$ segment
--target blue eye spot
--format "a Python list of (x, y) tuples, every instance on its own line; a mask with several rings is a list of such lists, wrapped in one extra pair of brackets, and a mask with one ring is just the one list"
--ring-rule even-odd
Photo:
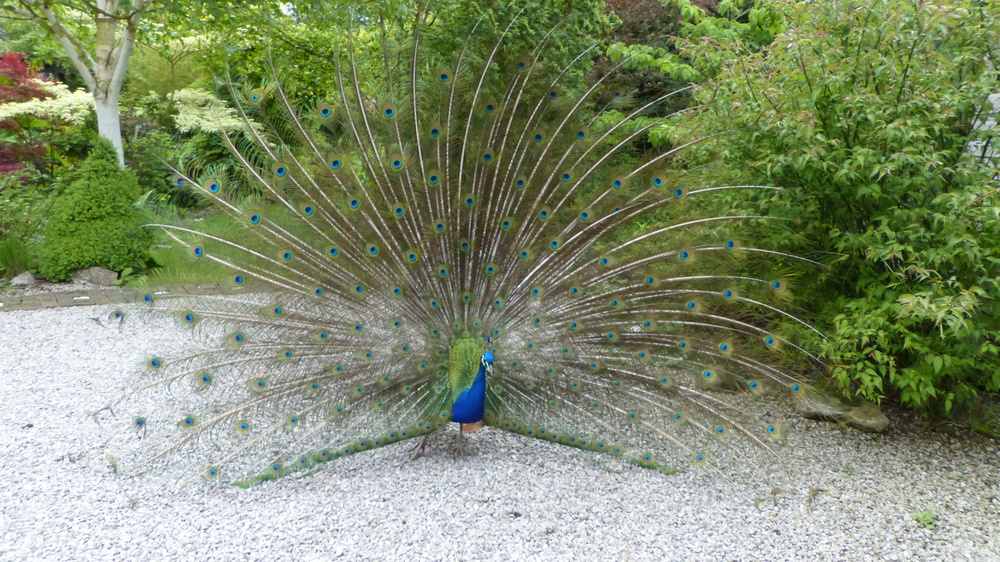
[(386, 108), (384, 111), (384, 115), (387, 117), (392, 117), (394, 114), (395, 113), (393, 109), (391, 108)]
[(184, 317), (185, 322), (189, 323), (193, 322), (195, 318), (193, 314), (191, 313), (186, 313)]
[(397, 296), (401, 295), (402, 293), (402, 289), (398, 287), (394, 287), (393, 290), (393, 294)]
[(684, 194), (683, 189), (679, 188), (678, 188), (674, 190), (675, 197), (679, 198), (683, 196)]
[(612, 184), (615, 189), (619, 189), (623, 186), (623, 182), (619, 179), (614, 179), (616, 180), (613, 180)]
[(493, 112), (495, 109), (494, 105), (492, 104), (486, 104), (485, 108), (487, 112)]
[(691, 254), (687, 251), (685, 250), (680, 253), (680, 256), (682, 260), (686, 260), (689, 259), (690, 255)]
[(402, 161), (398, 159), (396, 159), (391, 162), (393, 168), (399, 170), (402, 166)]
[(361, 202), (357, 199), (352, 199), (349, 203), (350, 207), (354, 209), (358, 208)]
[(526, 184), (525, 180), (520, 180), (520, 179), (516, 181), (516, 186), (519, 188), (523, 188)]
[(252, 224), (256, 224), (260, 222), (261, 218), (260, 215), (255, 213), (250, 216), (250, 221)]
[(355, 292), (358, 294), (360, 294), (364, 292), (364, 287), (361, 285), (357, 285), (355, 288)]
[(285, 261), (290, 261), (292, 258), (292, 253), (288, 251), (284, 251), (282, 255), (282, 259)]
[(576, 135), (578, 139), (583, 139), (586, 137), (586, 133), (585, 132), (581, 130), (582, 131), (577, 131)]
[(311, 206), (307, 206), (303, 208), (303, 213), (308, 216), (312, 215), (314, 212), (314, 208)]
[(337, 170), (335, 169), (339, 169), (342, 165), (342, 161), (339, 159), (333, 159), (330, 163), (331, 168)]
[(328, 252), (331, 257), (335, 257), (340, 254), (339, 253), (339, 249), (336, 247), (331, 247)]
[(433, 185), (435, 185), (439, 183), (440, 179), (438, 175), (431, 175), (429, 178), (429, 182)]
[(561, 176), (562, 181), (566, 182), (571, 181), (572, 177), (570, 173), (563, 173)]
[(440, 130), (437, 128), (432, 128), (430, 131), (430, 135), (433, 137), (438, 137), (440, 134)]
[(733, 240), (728, 240), (725, 245), (727, 249), (734, 249), (736, 244), (735, 243)]
[(403, 215), (405, 211), (403, 207), (395, 207), (393, 213), (398, 217)]
[(556, 99), (558, 96), (559, 95), (557, 91), (553, 90), (551, 91), (550, 91), (548, 95), (550, 99)]
[(209, 186), (209, 191), (213, 193), (217, 193), (220, 189), (220, 184), (217, 182), (212, 182)]
[(447, 73), (443, 73), (439, 74), (439, 79), (441, 82), (445, 82), (449, 81), (450, 77)]
[(276, 175), (280, 177), (284, 176), (287, 172), (286, 168), (283, 166), (279, 166), (279, 167), (275, 169), (275, 171)]
[(529, 257), (529, 253), (526, 251), (522, 250), (519, 254), (519, 255), (522, 259), (526, 259)]
[(659, 177), (655, 177), (652, 182), (654, 186), (658, 187), (662, 186), (663, 182), (663, 180)]

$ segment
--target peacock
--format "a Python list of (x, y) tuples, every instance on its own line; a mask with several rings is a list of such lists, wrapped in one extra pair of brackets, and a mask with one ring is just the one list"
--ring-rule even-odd
[(704, 215), (704, 203), (732, 190), (768, 190), (766, 186), (686, 186), (673, 164), (682, 150), (703, 139), (653, 149), (645, 140), (651, 128), (684, 115), (656, 112), (679, 91), (636, 102), (615, 80), (630, 59), (619, 60), (605, 73), (565, 86), (596, 53), (597, 44), (559, 68), (549, 61), (551, 30), (531, 51), (512, 57), (505, 42), (522, 11), (496, 30), (485, 55), (474, 55), (467, 46), (445, 56), (424, 53), (420, 25), (403, 41), (381, 34), (384, 75), (373, 81), (352, 40), (321, 63), (335, 77), (336, 89), (317, 97), (293, 98), (283, 86), (281, 65), (272, 63), (267, 80), (252, 86), (225, 76), (234, 110), (245, 126), (222, 137), (257, 196), (235, 196), (233, 175), (214, 166), (178, 173), (176, 181), (210, 202), (219, 216), (189, 225), (158, 224), (191, 269), (224, 281), (229, 290), (201, 296), (146, 293), (136, 305), (113, 311), (114, 318), (141, 322), (146, 315), (169, 316), (192, 331), (191, 346), (149, 357), (121, 405), (141, 467), (176, 462), (211, 481), (247, 485), (316, 468), (327, 461), (416, 438), (410, 455), (424, 454), (427, 436), (459, 423), (457, 455), (467, 454), (462, 436), (484, 426), (608, 455), (664, 473), (699, 466), (721, 468), (721, 458), (779, 457), (784, 435), (781, 421), (753, 414), (746, 401), (806, 392), (806, 380), (776, 366), (780, 352), (819, 361), (794, 341), (759, 327), (760, 312), (796, 319), (782, 309), (789, 280), (732, 274), (747, 255), (798, 259), (775, 251), (745, 246), (729, 236), (742, 223), (768, 217), (734, 213)]

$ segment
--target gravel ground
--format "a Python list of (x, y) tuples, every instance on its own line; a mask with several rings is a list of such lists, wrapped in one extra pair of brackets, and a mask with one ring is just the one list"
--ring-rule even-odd
[[(115, 398), (137, 364), (156, 346), (183, 335), (169, 325), (107, 329), (90, 319), (108, 314), (102, 307), (0, 313), (0, 378), (5, 390), (0, 401), (0, 560), (137, 559), (210, 560), (292, 558), (503, 560), (513, 559), (704, 560), (1000, 560), (1000, 445), (974, 436), (949, 437), (927, 432), (911, 420), (896, 419), (888, 434), (872, 436), (832, 425), (801, 420), (782, 452), (791, 482), (772, 490), (772, 478), (749, 469), (730, 480), (701, 470), (669, 476), (619, 463), (615, 459), (486, 429), (470, 436), (476, 455), (462, 459), (451, 454), (451, 434), (432, 439), (427, 456), (408, 462), (405, 442), (336, 461), (308, 478), (284, 478), (245, 491), (196, 482), (179, 486), (168, 468), (141, 475), (115, 475), (104, 458), (125, 439), (113, 426), (96, 423), (91, 414)], [(931, 509), (938, 525), (928, 530), (910, 515)]]

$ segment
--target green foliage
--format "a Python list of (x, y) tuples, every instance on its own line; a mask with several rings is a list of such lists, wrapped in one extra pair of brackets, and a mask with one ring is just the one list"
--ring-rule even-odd
[(1000, 203), (992, 171), (968, 149), (992, 137), (993, 132), (976, 130), (994, 111), (986, 97), (997, 89), (993, 46), (1000, 30), (1000, 7), (993, 3), (957, 2), (938, 5), (890, 0), (875, 3), (842, 0), (816, 3), (777, 2), (773, 7), (798, 26), (777, 37), (771, 47), (757, 53), (742, 41), (727, 44), (705, 40), (689, 44), (692, 53), (714, 52), (730, 63), (697, 96), (705, 108), (693, 133), (722, 135), (706, 158), (719, 158), (735, 181), (783, 187), (781, 194), (760, 199), (771, 212), (795, 222), (795, 235), (784, 229), (760, 230), (761, 245), (824, 260), (830, 265), (823, 270), (791, 260), (785, 266), (800, 279), (796, 300), (829, 336), (829, 342), (802, 340), (820, 350), (840, 386), (874, 401), (892, 395), (906, 405), (954, 415), (956, 405), (970, 406), (978, 394), (1000, 392), (1000, 372), (996, 368), (1000, 344)]
[(937, 525), (936, 516), (931, 508), (928, 508), (925, 512), (911, 514), (912, 518), (929, 530), (934, 529)]
[(194, 39), (181, 40), (175, 39), (157, 47), (141, 46), (135, 49), (130, 60), (124, 92), (126, 96), (141, 97), (153, 92), (161, 96), (166, 96), (175, 91), (185, 88), (197, 80), (211, 74), (205, 59), (210, 51), (205, 42)]
[(141, 227), (145, 217), (132, 206), (141, 193), (133, 172), (118, 169), (116, 154), (109, 141), (99, 140), (81, 168), (80, 175), (55, 202), (52, 218), (44, 230), (44, 239), (39, 252), (39, 273), (51, 281), (64, 280), (76, 269), (98, 266), (117, 271), (130, 267), (136, 269), (144, 266), (153, 237)]
[(16, 238), (30, 244), (51, 206), (50, 199), (53, 186), (40, 181), (42, 176), (29, 167), (13, 173), (0, 174), (0, 239)]
[(9, 238), (0, 238), (0, 273), (5, 276), (10, 277), (14, 277), (29, 269), (31, 262), (31, 256), (28, 248), (24, 241), (19, 238), (13, 237)]
[[(709, 48), (679, 50), (647, 41), (633, 45), (614, 44), (609, 48), (608, 53), (617, 60), (627, 57), (626, 68), (655, 68), (664, 74), (685, 82), (701, 82), (707, 77), (714, 76), (729, 63), (732, 50), (752, 52), (757, 52), (771, 44), (775, 36), (785, 31), (787, 24), (786, 16), (771, 0), (724, 0), (718, 3), (716, 15), (710, 17), (705, 9), (694, 4), (689, 0), (665, 0), (665, 3), (679, 12), (681, 25), (677, 35), (687, 41), (713, 46)], [(654, 138), (654, 142), (664, 142), (664, 137)]]

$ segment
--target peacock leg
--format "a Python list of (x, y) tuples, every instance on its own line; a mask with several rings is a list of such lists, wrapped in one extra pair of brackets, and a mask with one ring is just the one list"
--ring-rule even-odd
[(458, 434), (455, 450), (458, 456), (462, 457), (466, 456), (464, 446), (463, 440), (463, 436), (464, 432), (460, 426)]
[(423, 454), (426, 444), (430, 434), (425, 434), (420, 440), (417, 446), (413, 448), (410, 452), (410, 461), (415, 460)]

